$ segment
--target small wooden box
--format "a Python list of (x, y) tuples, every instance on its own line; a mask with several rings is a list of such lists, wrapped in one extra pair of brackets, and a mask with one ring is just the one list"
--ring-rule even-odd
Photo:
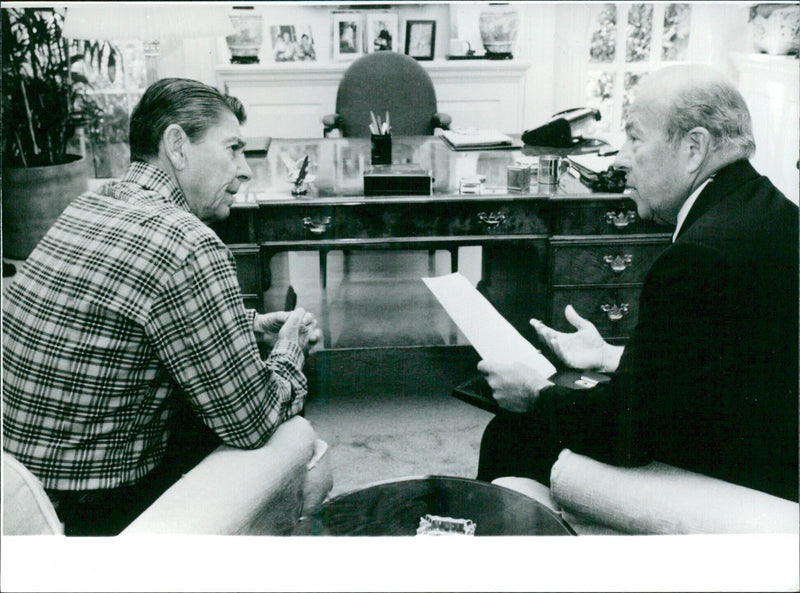
[(393, 164), (391, 165), (375, 165), (365, 171), (364, 176), (364, 196), (417, 195), (432, 195), (432, 177), (430, 171), (423, 170), (419, 165)]

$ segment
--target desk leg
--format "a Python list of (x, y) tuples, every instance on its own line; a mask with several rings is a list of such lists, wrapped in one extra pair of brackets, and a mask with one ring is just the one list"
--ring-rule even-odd
[(326, 289), (327, 281), (327, 257), (329, 250), (327, 249), (319, 249), (319, 258), (320, 280), (321, 286), (324, 291)]
[(539, 240), (497, 245), (484, 245), (482, 276), (478, 288), (507, 320), (526, 338), (537, 344), (538, 338), (529, 323), (530, 317), (547, 320), (547, 275), (548, 271), (547, 240)]

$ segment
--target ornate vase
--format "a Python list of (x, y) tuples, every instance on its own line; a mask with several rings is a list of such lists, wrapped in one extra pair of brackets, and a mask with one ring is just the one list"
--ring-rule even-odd
[(231, 53), (231, 63), (251, 64), (260, 62), (258, 55), (263, 39), (263, 16), (253, 12), (252, 8), (245, 9), (234, 9), (230, 17), (235, 33), (226, 37), (226, 41)]
[(519, 13), (509, 5), (491, 5), (485, 10), (479, 14), (479, 28), (483, 44), (486, 51), (486, 58), (493, 59), (512, 59), (519, 26)]
[(800, 49), (800, 4), (756, 4), (750, 8), (750, 24), (754, 48), (758, 51), (774, 55), (797, 54)]

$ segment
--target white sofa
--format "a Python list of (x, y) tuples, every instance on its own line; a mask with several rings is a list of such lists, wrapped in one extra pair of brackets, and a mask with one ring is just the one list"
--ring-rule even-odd
[[(173, 534), (205, 534), (209, 535), (240, 534), (278, 535), (290, 533), (300, 515), (312, 512), (322, 503), (333, 485), (331, 472), (325, 452), (326, 444), (318, 439), (311, 425), (303, 418), (295, 417), (278, 428), (265, 446), (254, 450), (243, 450), (220, 446), (172, 486), (123, 531), (122, 535), (166, 533)], [(3, 535), (63, 534), (63, 527), (39, 480), (11, 455), (3, 451)]]
[(549, 488), (531, 479), (505, 476), (492, 482), (524, 493), (561, 514), (578, 534), (731, 534), (784, 533), (797, 534), (800, 530), (800, 507), (797, 503), (741, 486), (656, 462), (643, 467), (625, 468), (608, 465), (565, 449), (551, 469), (551, 483)]

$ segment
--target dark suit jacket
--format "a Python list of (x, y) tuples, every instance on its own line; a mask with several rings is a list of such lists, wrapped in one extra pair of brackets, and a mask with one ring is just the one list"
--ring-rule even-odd
[(616, 465), (637, 465), (656, 460), (798, 501), (798, 209), (746, 161), (738, 161), (720, 170), (699, 196), (673, 245), (662, 254), (649, 271), (642, 291), (638, 322), (611, 383), (586, 392), (553, 387), (542, 392), (533, 409), (550, 420), (553, 451), (566, 447)]

